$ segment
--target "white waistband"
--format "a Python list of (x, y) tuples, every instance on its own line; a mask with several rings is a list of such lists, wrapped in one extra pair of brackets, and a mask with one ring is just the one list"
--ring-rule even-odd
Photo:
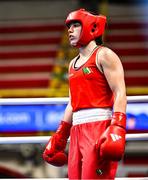
[(86, 109), (80, 110), (76, 112), (73, 113), (73, 125), (81, 124), (91, 122), (101, 121), (105, 120), (110, 119), (112, 115), (112, 111), (111, 108), (95, 108), (91, 109)]

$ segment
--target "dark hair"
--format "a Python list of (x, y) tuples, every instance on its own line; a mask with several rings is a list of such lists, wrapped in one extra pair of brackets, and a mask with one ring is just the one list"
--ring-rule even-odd
[(103, 40), (102, 36), (100, 36), (96, 38), (95, 41), (97, 45), (102, 45), (103, 44)]

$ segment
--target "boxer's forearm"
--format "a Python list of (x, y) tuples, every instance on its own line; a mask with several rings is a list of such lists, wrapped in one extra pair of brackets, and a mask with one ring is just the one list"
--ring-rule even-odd
[(66, 107), (63, 119), (63, 121), (65, 121), (71, 124), (72, 122), (72, 113), (73, 115), (72, 109), (70, 101), (67, 105), (67, 107)]

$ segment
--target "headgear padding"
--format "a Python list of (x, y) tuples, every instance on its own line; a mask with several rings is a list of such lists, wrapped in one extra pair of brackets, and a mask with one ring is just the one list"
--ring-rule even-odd
[(96, 40), (95, 39), (103, 34), (105, 30), (106, 18), (106, 16), (102, 15), (94, 15), (90, 13), (84, 9), (80, 9), (75, 11), (74, 11), (70, 13), (67, 17), (65, 24), (68, 26), (73, 22), (77, 21), (81, 23), (82, 27), (82, 29), (79, 40), (76, 46), (76, 47), (80, 47), (87, 44), (92, 40)]

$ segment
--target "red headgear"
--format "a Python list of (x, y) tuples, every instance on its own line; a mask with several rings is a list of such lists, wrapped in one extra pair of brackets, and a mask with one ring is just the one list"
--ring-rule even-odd
[(90, 13), (84, 9), (81, 9), (74, 11), (69, 14), (65, 22), (65, 23), (67, 26), (74, 21), (77, 21), (81, 23), (82, 27), (82, 29), (80, 37), (78, 42), (76, 46), (76, 47), (80, 47), (87, 44), (92, 40), (96, 40), (95, 39), (103, 34), (105, 29), (106, 20), (106, 16), (102, 15), (94, 15)]

